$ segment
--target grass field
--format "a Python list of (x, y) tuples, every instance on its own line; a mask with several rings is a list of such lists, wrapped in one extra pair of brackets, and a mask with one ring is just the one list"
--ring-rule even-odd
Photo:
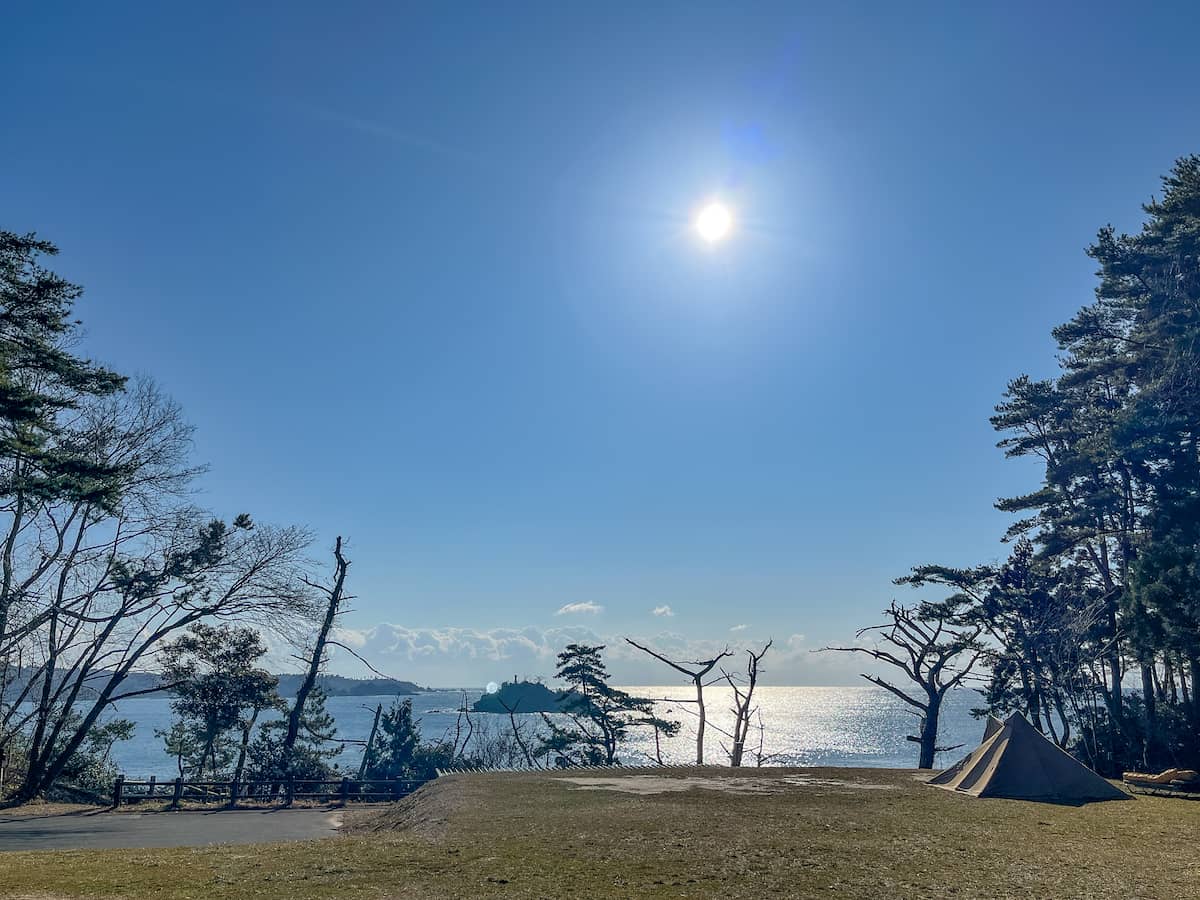
[(302, 898), (481, 897), (537, 898), (830, 896), (863, 898), (976, 897), (1200, 898), (1200, 857), (1194, 847), (1200, 828), (1200, 803), (1151, 797), (1074, 807), (969, 798), (921, 785), (910, 771), (814, 769), (712, 770), (690, 770), (613, 778), (612, 783), (582, 783), (568, 775), (513, 774), (454, 776), (433, 783), (391, 809), (348, 815), (348, 835), (319, 842), (173, 850), (0, 854), (0, 897)]

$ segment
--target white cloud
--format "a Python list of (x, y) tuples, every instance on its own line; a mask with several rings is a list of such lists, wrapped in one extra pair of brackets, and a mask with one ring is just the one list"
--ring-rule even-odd
[[(677, 685), (678, 675), (660, 662), (625, 643), (623, 635), (598, 631), (582, 624), (490, 628), (440, 627), (419, 628), (381, 622), (365, 628), (339, 628), (337, 638), (386, 675), (436, 687), (480, 687), (488, 682), (520, 677), (553, 679), (557, 655), (569, 643), (606, 644), (604, 655), (616, 685)], [(859, 683), (862, 661), (846, 653), (812, 653), (804, 635), (793, 634), (774, 645), (763, 664), (770, 684), (834, 685)], [(673, 659), (709, 659), (728, 646), (737, 651), (746, 646), (761, 647), (760, 643), (744, 644), (740, 633), (727, 645), (725, 641), (691, 637), (665, 630), (656, 634), (629, 635)], [(330, 672), (366, 678), (372, 674), (365, 665), (344, 650), (332, 649)], [(298, 665), (288, 654), (295, 652), (281, 643), (278, 661), (271, 659), (274, 671), (295, 671)]]
[(746, 624), (739, 624), (731, 627), (730, 630), (732, 632), (740, 632), (746, 630), (749, 626)]
[(675, 615), (672, 609), (669, 605), (661, 605), (654, 608), (652, 612), (654, 616), (663, 617), (671, 617)]
[(604, 606), (588, 601), (578, 602), (569, 603), (559, 608), (555, 613), (556, 616), (575, 614), (598, 614), (603, 611)]
[[(603, 643), (602, 639), (589, 629), (577, 626), (543, 629), (533, 627), (481, 629), (451, 627), (433, 628), (411, 628), (399, 625), (384, 623), (366, 629), (341, 629), (340, 639), (386, 675), (433, 686), (473, 686), (504, 678), (546, 676), (553, 673), (556, 655), (569, 643)], [(334, 649), (332, 669), (338, 673), (366, 677), (370, 675), (362, 664), (345, 653)]]
[(364, 641), (363, 632), (352, 629), (347, 629), (340, 627), (335, 627), (334, 634), (335, 639), (356, 649), (362, 646)]

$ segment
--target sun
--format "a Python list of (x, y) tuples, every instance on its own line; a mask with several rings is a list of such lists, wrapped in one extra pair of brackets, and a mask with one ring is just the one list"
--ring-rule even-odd
[(702, 239), (708, 243), (715, 244), (728, 236), (732, 228), (733, 222), (732, 214), (727, 206), (717, 201), (712, 201), (705, 205), (698, 214), (695, 221), (695, 228)]

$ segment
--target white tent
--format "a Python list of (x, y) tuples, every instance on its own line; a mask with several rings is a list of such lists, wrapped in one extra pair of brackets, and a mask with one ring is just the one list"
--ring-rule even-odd
[(992, 797), (1066, 803), (1081, 803), (1100, 800), (1129, 799), (1129, 795), (1115, 787), (1043, 736), (1018, 712), (1002, 722), (994, 718), (989, 719), (982, 744), (968, 756), (930, 780), (931, 785), (978, 797)]

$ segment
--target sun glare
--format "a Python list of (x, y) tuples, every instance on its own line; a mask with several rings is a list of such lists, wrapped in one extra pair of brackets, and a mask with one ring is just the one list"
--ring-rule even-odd
[(733, 220), (731, 212), (723, 203), (713, 201), (703, 207), (696, 218), (695, 225), (697, 231), (702, 239), (711, 244), (716, 243), (727, 237), (732, 228)]

